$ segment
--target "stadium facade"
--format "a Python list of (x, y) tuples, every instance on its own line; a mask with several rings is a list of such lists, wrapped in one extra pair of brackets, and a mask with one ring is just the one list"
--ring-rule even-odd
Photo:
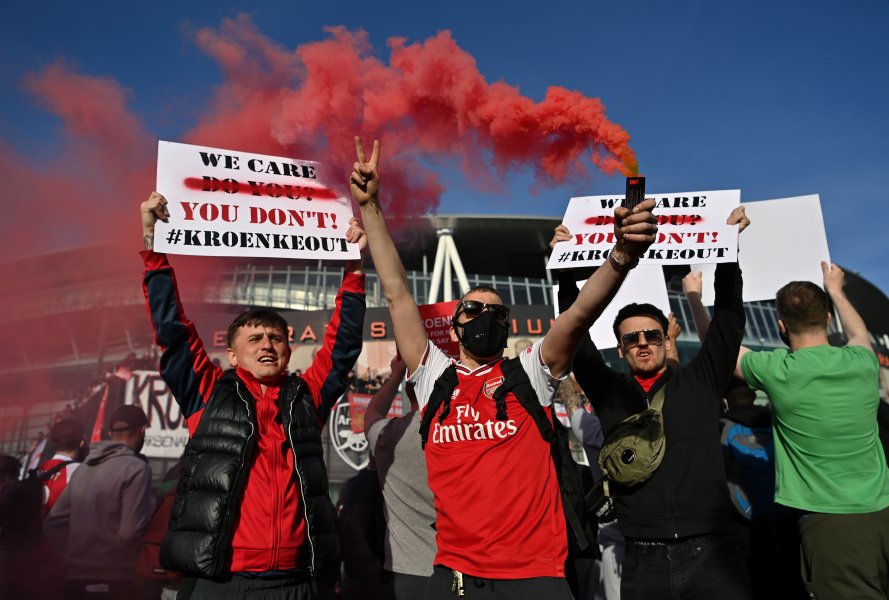
[[(1, 264), (0, 271), (11, 284), (2, 294), (5, 309), (0, 317), (8, 337), (0, 352), (0, 454), (27, 455), (59, 414), (75, 414), (87, 421), (101, 420), (103, 401), (140, 402), (152, 418), (152, 430), (144, 450), (158, 479), (177, 458), (185, 441), (184, 424), (173, 401), (156, 372), (157, 355), (140, 285), (141, 263), (136, 255), (123, 256), (112, 246), (93, 246)], [(398, 242), (411, 289), (419, 304), (459, 297), (459, 282), (495, 287), (512, 307), (509, 354), (517, 340), (535, 340), (546, 333), (553, 317), (553, 275), (545, 269), (549, 241), (559, 219), (511, 216), (435, 216), (400, 223)], [(213, 265), (213, 269), (201, 269), (201, 285), (182, 285), (185, 311), (195, 323), (212, 358), (225, 365), (225, 331), (233, 316), (250, 307), (268, 307), (281, 311), (292, 327), (292, 370), (308, 367), (332, 308), (341, 277), (340, 264), (272, 259), (234, 259), (216, 260), (174, 257), (173, 263)], [(367, 279), (367, 311), (364, 330), (364, 348), (356, 369), (359, 378), (368, 380), (387, 375), (394, 348), (391, 324), (376, 274), (370, 270)], [(353, 425), (348, 403), (344, 401), (333, 415), (325, 436), (332, 485), (337, 486), (366, 461), (366, 443)], [(847, 272), (847, 295), (863, 315), (880, 356), (884, 395), (889, 382), (889, 298), (860, 276)], [(689, 267), (664, 267), (670, 305), (683, 329), (677, 343), (683, 360), (690, 359), (699, 347), (691, 314), (680, 283)], [(781, 346), (773, 302), (747, 302), (746, 346), (765, 349)], [(459, 254), (459, 261), (440, 260), (446, 237)], [(604, 352), (611, 365), (621, 364), (612, 350)]]

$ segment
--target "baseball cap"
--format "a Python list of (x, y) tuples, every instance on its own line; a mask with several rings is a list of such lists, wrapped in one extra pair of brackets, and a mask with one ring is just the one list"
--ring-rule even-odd
[(148, 420), (142, 408), (136, 405), (122, 405), (111, 414), (108, 422), (110, 431), (125, 431), (139, 428), (148, 424)]

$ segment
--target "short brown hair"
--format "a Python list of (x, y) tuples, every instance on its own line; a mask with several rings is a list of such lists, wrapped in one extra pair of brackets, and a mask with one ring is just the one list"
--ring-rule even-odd
[(54, 424), (50, 430), (50, 439), (58, 450), (67, 451), (78, 450), (85, 439), (85, 427), (80, 421), (73, 419), (62, 419)]
[(231, 349), (233, 340), (237, 332), (241, 327), (250, 326), (276, 327), (281, 329), (285, 335), (285, 339), (288, 334), (288, 325), (285, 319), (281, 315), (274, 311), (266, 309), (254, 309), (242, 313), (235, 318), (229, 326), (227, 332), (227, 345)]
[(783, 321), (788, 331), (792, 333), (799, 333), (816, 329), (825, 328), (827, 324), (828, 302), (826, 293), (814, 283), (806, 281), (792, 281), (784, 286), (777, 292), (776, 299), (778, 318)]

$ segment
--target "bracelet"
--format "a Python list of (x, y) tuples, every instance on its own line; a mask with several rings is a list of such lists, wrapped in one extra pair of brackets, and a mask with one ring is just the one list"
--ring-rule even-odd
[(639, 261), (639, 258), (635, 258), (635, 259), (626, 263), (621, 263), (615, 256), (614, 249), (609, 254), (608, 259), (614, 269), (619, 273), (625, 273), (631, 270), (636, 267)]

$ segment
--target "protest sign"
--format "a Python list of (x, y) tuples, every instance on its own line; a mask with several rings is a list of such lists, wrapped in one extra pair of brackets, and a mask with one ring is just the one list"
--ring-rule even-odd
[(347, 243), (345, 236), (352, 213), (350, 201), (326, 186), (323, 165), (315, 162), (160, 141), (157, 168), (157, 191), (166, 197), (170, 214), (169, 223), (157, 222), (153, 247), (160, 252), (209, 256), (258, 256), (282, 258), (335, 260), (358, 259), (358, 245)]
[[(752, 202), (743, 204), (752, 223), (739, 237), (739, 264), (743, 272), (743, 301), (748, 302), (774, 299), (778, 290), (791, 281), (811, 281), (822, 287), (823, 279), (820, 261), (830, 262), (830, 258), (819, 195), (808, 195), (798, 197)], [(702, 302), (710, 307), (714, 302), (713, 277), (716, 265), (698, 265), (693, 269), (703, 272)]]
[[(364, 433), (364, 419), (367, 407), (374, 395), (369, 393), (348, 392), (347, 396), (349, 408), (350, 420), (350, 424), (351, 428), (354, 433)], [(402, 397), (399, 393), (393, 400), (386, 418), (399, 417), (403, 415)]]
[[(740, 189), (666, 194), (647, 194), (657, 202), (654, 212), (658, 220), (657, 240), (640, 260), (641, 264), (687, 264), (733, 262), (737, 254), (737, 226), (727, 226), (725, 222), (732, 210), (740, 204)], [(623, 196), (594, 196), (571, 198), (563, 222), (572, 234), (572, 239), (556, 245), (547, 265), (549, 269), (569, 268), (602, 265), (615, 243), (613, 216), (615, 207), (620, 205)]]
[[(618, 292), (590, 329), (590, 333), (595, 344), (599, 349), (614, 348), (618, 345), (613, 330), (613, 323), (618, 311), (626, 305), (632, 303), (649, 303), (659, 308), (668, 316), (671, 310), (662, 267), (658, 265), (640, 265), (630, 271)], [(558, 285), (554, 286), (555, 313), (557, 317), (561, 310), (558, 304)], [(579, 290), (586, 281), (575, 282)]]
[(138, 405), (145, 411), (149, 421), (142, 453), (148, 457), (179, 458), (184, 450), (189, 438), (189, 433), (179, 407), (168, 387), (156, 371), (135, 370), (126, 383), (124, 403)]
[(450, 336), (452, 316), (459, 301), (449, 301), (426, 305), (422, 305), (418, 307), (428, 338), (451, 358), (459, 358), (459, 343), (451, 340)]

